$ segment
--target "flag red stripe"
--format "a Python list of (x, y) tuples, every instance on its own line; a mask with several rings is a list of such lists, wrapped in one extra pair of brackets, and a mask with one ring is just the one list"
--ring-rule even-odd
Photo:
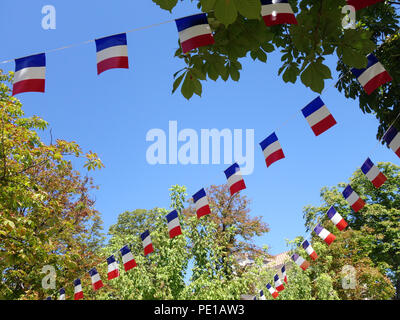
[(171, 239), (177, 236), (182, 234), (181, 228), (182, 227), (178, 226), (174, 228), (169, 231), (169, 235)]
[(181, 42), (181, 45), (183, 53), (186, 53), (196, 48), (204, 46), (211, 45), (215, 43), (215, 41), (212, 35), (213, 34), (205, 34), (203, 35), (197, 36), (189, 39), (183, 42)]
[(211, 213), (209, 205), (206, 205), (197, 210), (197, 218), (201, 218), (203, 216), (207, 215)]
[(129, 261), (124, 264), (124, 267), (125, 271), (128, 271), (133, 268), (137, 266), (136, 262), (133, 258), (133, 260)]
[(273, 163), (281, 159), (285, 158), (284, 154), (282, 149), (281, 149), (274, 152), (267, 157), (265, 161), (266, 161), (267, 168), (268, 167)]
[(97, 64), (97, 73), (98, 75), (107, 70), (115, 68), (123, 68), (127, 69), (129, 68), (128, 57), (126, 56), (120, 56), (118, 57), (113, 57), (102, 61)]
[(373, 78), (365, 84), (364, 89), (368, 95), (369, 95), (382, 85), (388, 82), (392, 81), (392, 79), (388, 72), (386, 71), (384, 71)]
[(263, 20), (264, 20), (266, 26), (272, 26), (282, 24), (296, 24), (298, 23), (296, 19), (294, 14), (288, 13), (278, 13), (276, 16), (272, 15), (263, 16)]
[(45, 79), (30, 79), (28, 80), (24, 80), (17, 82), (13, 84), (13, 90), (12, 94), (13, 96), (20, 93), (27, 92), (45, 92)]
[(328, 116), (313, 126), (312, 129), (315, 135), (317, 136), (321, 134), (326, 131), (337, 123), (335, 119), (334, 119), (332, 115), (330, 115)]
[(230, 192), (232, 197), (235, 193), (236, 193), (244, 189), (246, 189), (246, 186), (244, 180), (241, 180), (237, 182), (230, 187)]

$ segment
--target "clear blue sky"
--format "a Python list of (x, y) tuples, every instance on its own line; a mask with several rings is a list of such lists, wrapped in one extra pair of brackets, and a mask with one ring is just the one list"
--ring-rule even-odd
[[(377, 142), (375, 137), (378, 124), (373, 115), (363, 115), (356, 101), (348, 100), (333, 87), (334, 80), (329, 81), (321, 97), (339, 124), (316, 138), (299, 110), (318, 96), (300, 83), (286, 84), (276, 75), (281, 63), (279, 54), (269, 54), (267, 64), (255, 62), (250, 58), (242, 58), (243, 71), (239, 82), (209, 81), (203, 84), (203, 96), (186, 101), (179, 93), (171, 95), (173, 73), (185, 65), (173, 56), (178, 44), (178, 35), (174, 22), (154, 28), (128, 34), (129, 70), (115, 69), (97, 76), (95, 47), (93, 43), (47, 54), (46, 93), (26, 93), (18, 96), (27, 115), (38, 115), (50, 123), (54, 137), (78, 142), (84, 150), (97, 152), (106, 166), (103, 170), (90, 174), (101, 189), (92, 193), (107, 230), (121, 212), (138, 208), (169, 207), (169, 187), (174, 184), (187, 185), (189, 195), (212, 184), (222, 184), (226, 182), (224, 171), (229, 165), (149, 165), (146, 161), (146, 151), (151, 143), (145, 140), (147, 131), (158, 127), (168, 132), (168, 121), (178, 120), (178, 129), (191, 128), (200, 133), (200, 129), (255, 129), (255, 165), (253, 174), (244, 177), (248, 189), (241, 191), (252, 200), (251, 215), (262, 217), (272, 230), (266, 235), (255, 240), (258, 245), (268, 244), (273, 255), (286, 250), (285, 240), (305, 233), (301, 209), (308, 204), (319, 205), (320, 188), (346, 181), (369, 155), (374, 162), (382, 161), (399, 162), (394, 153), (381, 145), (371, 154)], [(181, 3), (171, 14), (161, 9), (149, 0), (143, 1), (85, 1), (38, 0), (15, 1), (3, 0), (0, 4), (0, 26), (3, 44), (0, 53), (0, 61), (17, 58), (84, 41), (184, 16), (198, 12), (196, 7), (188, 1)], [(286, 157), (267, 169), (258, 143), (276, 129)], [(49, 4), (56, 7), (56, 30), (42, 30), (42, 7)], [(14, 62), (0, 65), (6, 71), (14, 69)], [(42, 136), (49, 142), (48, 132)]]

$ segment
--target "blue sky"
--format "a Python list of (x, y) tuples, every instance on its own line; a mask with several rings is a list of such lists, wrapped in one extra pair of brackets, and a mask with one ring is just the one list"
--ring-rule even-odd
[[(281, 65), (279, 53), (269, 54), (267, 64), (255, 62), (250, 58), (241, 59), (243, 71), (239, 82), (209, 81), (203, 84), (203, 95), (187, 101), (178, 93), (171, 95), (174, 72), (184, 67), (183, 62), (173, 57), (178, 44), (178, 35), (174, 22), (153, 28), (128, 34), (129, 70), (115, 69), (97, 76), (95, 43), (90, 43), (47, 54), (46, 93), (26, 93), (18, 96), (27, 115), (38, 115), (50, 123), (54, 137), (78, 142), (84, 150), (97, 152), (106, 166), (103, 170), (90, 174), (101, 189), (92, 193), (107, 228), (117, 221), (118, 213), (139, 208), (169, 207), (169, 187), (174, 184), (187, 185), (189, 195), (212, 184), (222, 184), (226, 182), (224, 171), (229, 165), (151, 165), (146, 162), (146, 150), (152, 144), (146, 141), (147, 132), (156, 127), (168, 132), (168, 121), (177, 120), (179, 129), (192, 128), (200, 134), (200, 129), (255, 129), (254, 173), (244, 177), (248, 189), (241, 192), (252, 200), (251, 215), (261, 216), (271, 229), (269, 233), (255, 240), (257, 245), (270, 245), (271, 253), (276, 254), (286, 250), (285, 240), (304, 234), (305, 230), (302, 215), (302, 208), (307, 204), (319, 205), (321, 187), (334, 185), (347, 180), (369, 155), (374, 162), (387, 161), (398, 163), (398, 159), (392, 151), (382, 146), (376, 147), (376, 132), (378, 124), (373, 115), (364, 115), (355, 100), (348, 100), (332, 86), (338, 75), (333, 73), (334, 80), (329, 81), (321, 97), (339, 124), (316, 138), (299, 110), (319, 95), (299, 83), (286, 85), (276, 74)], [(179, 4), (172, 14), (161, 9), (150, 1), (99, 1), (95, 2), (70, 0), (24, 1), (2, 0), (0, 6), (0, 27), (3, 31), (0, 61), (17, 58), (177, 18), (198, 12), (196, 7), (188, 1)], [(278, 128), (277, 134), (287, 157), (267, 168), (258, 143)], [(53, 5), (56, 9), (56, 30), (43, 30), (41, 26), (43, 5)], [(0, 65), (4, 71), (14, 70), (14, 62)], [(49, 135), (47, 131), (42, 137), (49, 142)], [(334, 56), (327, 64), (334, 66)]]

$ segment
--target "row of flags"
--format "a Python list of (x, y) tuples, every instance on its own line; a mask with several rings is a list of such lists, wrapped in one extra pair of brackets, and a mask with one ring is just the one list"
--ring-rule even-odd
[[(15, 72), (12, 95), (28, 92), (45, 92), (46, 57), (45, 52), (21, 58), (15, 59)], [(185, 54), (197, 48), (214, 44), (215, 41), (205, 12), (181, 18), (175, 20), (182, 50)], [(129, 69), (127, 35), (126, 33), (120, 33), (95, 40), (97, 65), (97, 71), (98, 75), (108, 70), (118, 68)], [(368, 64), (366, 68), (360, 69), (352, 68), (351, 71), (363, 87), (367, 94), (370, 94), (382, 85), (393, 80), (391, 76), (372, 53), (368, 57)], [(298, 24), (288, 0), (261, 0), (261, 14), (266, 26), (285, 24)], [(317, 136), (319, 131), (323, 131), (325, 126), (334, 125), (334, 119), (328, 115), (326, 107), (318, 100), (306, 108), (303, 112)], [(371, 0), (348, 0), (349, 4), (353, 5), (357, 10), (381, 1)]]

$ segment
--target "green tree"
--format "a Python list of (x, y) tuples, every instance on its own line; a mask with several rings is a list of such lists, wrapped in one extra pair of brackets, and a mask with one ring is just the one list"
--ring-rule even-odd
[[(337, 67), (340, 77), (336, 85), (340, 91), (344, 91), (346, 97), (360, 97), (360, 109), (366, 112), (375, 114), (381, 125), (378, 131), (379, 138), (400, 111), (398, 102), (400, 77), (398, 53), (400, 48), (399, 37), (399, 17), (395, 9), (396, 3), (385, 1), (357, 11), (355, 29), (343, 29), (342, 22), (345, 17), (341, 10), (347, 4), (345, 0), (289, 0), (298, 21), (298, 25), (282, 25), (266, 27), (261, 17), (261, 2), (257, 0), (190, 0), (196, 4), (198, 9), (208, 13), (208, 20), (215, 37), (215, 44), (196, 49), (185, 55), (179, 47), (174, 55), (183, 61), (186, 66), (174, 74), (173, 93), (181, 86), (181, 92), (185, 98), (189, 99), (195, 94), (202, 96), (202, 82), (208, 78), (215, 81), (220, 78), (226, 82), (229, 78), (235, 81), (239, 80), (242, 67), (239, 59), (249, 56), (254, 60), (266, 62), (268, 54), (278, 50), (281, 54), (282, 65), (278, 71), (284, 81), (294, 83), (300, 78), (301, 82), (315, 92), (321, 93), (325, 85), (325, 80), (332, 78), (332, 72), (325, 62), (328, 57), (337, 55)], [(365, 94), (357, 80), (350, 71), (351, 67), (362, 68), (367, 64), (366, 56), (370, 53), (374, 53), (390, 73), (394, 81), (386, 84), (369, 96)], [(152, 0), (163, 9), (171, 11), (177, 4), (178, 0)]]
[(89, 195), (90, 190), (95, 187), (91, 179), (80, 175), (73, 167), (69, 158), (86, 158), (85, 166), (90, 170), (103, 166), (97, 155), (90, 152), (85, 155), (76, 143), (58, 139), (46, 145), (40, 138), (37, 131), (44, 131), (49, 126), (45, 121), (36, 116), (25, 118), (19, 101), (10, 95), (9, 83), (12, 79), (12, 75), (3, 74), (0, 69), (0, 223), (0, 268), (1, 272), (0, 299), (41, 299), (52, 294), (56, 290), (45, 290), (42, 286), (42, 278), (46, 275), (40, 272), (45, 265), (51, 265), (56, 269), (58, 286), (71, 283), (79, 270), (96, 260), (96, 250), (101, 244), (100, 230), (101, 220)]
[[(352, 187), (367, 204), (358, 214), (351, 209), (339, 190), (343, 188), (348, 184), (341, 183), (336, 187), (329, 188), (325, 187), (320, 191), (323, 203), (320, 207), (311, 206), (305, 207), (304, 214), (307, 227), (310, 231), (318, 219), (328, 229), (338, 237), (328, 250), (330, 256), (334, 257), (331, 264), (338, 276), (342, 267), (347, 264), (356, 267), (360, 287), (354, 293), (339, 291), (344, 298), (350, 294), (356, 298), (377, 298), (385, 299), (393, 297), (400, 298), (400, 212), (399, 208), (400, 200), (400, 167), (390, 163), (377, 163), (380, 169), (388, 179), (378, 190), (372, 184), (360, 170), (355, 171), (349, 182)], [(348, 230), (340, 233), (327, 218), (326, 212), (332, 204), (349, 224)], [(339, 288), (339, 279), (336, 275), (337, 288)], [(314, 236), (314, 241), (321, 241)], [(322, 256), (321, 263), (325, 261)], [(396, 293), (392, 288), (396, 287)]]

